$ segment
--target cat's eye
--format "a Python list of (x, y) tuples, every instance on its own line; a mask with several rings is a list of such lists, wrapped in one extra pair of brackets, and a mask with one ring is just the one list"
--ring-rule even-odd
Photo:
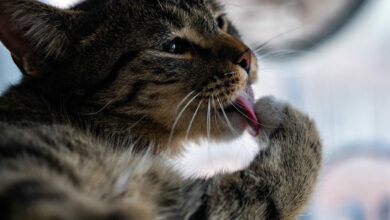
[(164, 46), (163, 50), (170, 53), (178, 54), (182, 54), (190, 51), (191, 49), (191, 45), (188, 41), (177, 37), (178, 38), (176, 38), (165, 45)]
[(227, 22), (224, 14), (219, 16), (216, 18), (216, 21), (219, 28), (225, 31), (227, 30), (225, 30), (227, 27)]

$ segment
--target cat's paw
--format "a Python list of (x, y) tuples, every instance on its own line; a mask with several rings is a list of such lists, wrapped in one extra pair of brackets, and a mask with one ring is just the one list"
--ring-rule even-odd
[(309, 118), (306, 114), (296, 109), (288, 103), (280, 101), (270, 95), (262, 98), (255, 103), (255, 111), (260, 124), (260, 133), (259, 140), (265, 142), (269, 141), (274, 142), (283, 143), (289, 146), (300, 146), (303, 148), (309, 143), (310, 147), (315, 148), (316, 154), (318, 155), (321, 147), (320, 138), (316, 127), (314, 121)]
[(263, 136), (269, 137), (277, 131), (282, 132), (285, 137), (290, 137), (293, 135), (302, 135), (306, 132), (310, 133), (316, 131), (314, 123), (306, 114), (294, 108), (293, 106), (286, 102), (281, 101), (272, 96), (266, 96), (257, 101), (254, 108), (260, 124), (260, 133)]
[(262, 134), (268, 136), (276, 129), (280, 127), (281, 125), (285, 120), (286, 116), (285, 111), (288, 107), (288, 103), (278, 100), (275, 97), (271, 96), (267, 96), (258, 100), (255, 104), (254, 109), (260, 124), (260, 134)]

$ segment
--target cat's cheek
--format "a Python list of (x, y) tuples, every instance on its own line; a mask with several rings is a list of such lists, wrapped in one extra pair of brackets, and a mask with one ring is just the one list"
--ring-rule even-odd
[(248, 125), (248, 124), (246, 120), (240, 113), (234, 111), (226, 113), (229, 120), (229, 124), (226, 126), (225, 130), (224, 139), (232, 139), (236, 138), (242, 134), (246, 129)]

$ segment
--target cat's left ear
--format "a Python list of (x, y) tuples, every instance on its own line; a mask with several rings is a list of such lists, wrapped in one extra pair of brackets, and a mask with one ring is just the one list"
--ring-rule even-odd
[(44, 73), (49, 67), (49, 63), (60, 59), (66, 52), (69, 46), (68, 30), (71, 23), (72, 12), (58, 9), (40, 2), (32, 0), (0, 0), (0, 40), (10, 51), (15, 63), (24, 74), (34, 77), (37, 77)]

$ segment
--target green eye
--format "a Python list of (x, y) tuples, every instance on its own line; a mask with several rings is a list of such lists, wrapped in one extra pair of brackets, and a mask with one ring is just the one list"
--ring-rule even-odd
[(175, 38), (175, 39), (171, 41), (164, 46), (163, 50), (170, 53), (178, 54), (182, 54), (190, 51), (191, 48), (191, 44), (187, 41), (183, 39), (179, 38)]

